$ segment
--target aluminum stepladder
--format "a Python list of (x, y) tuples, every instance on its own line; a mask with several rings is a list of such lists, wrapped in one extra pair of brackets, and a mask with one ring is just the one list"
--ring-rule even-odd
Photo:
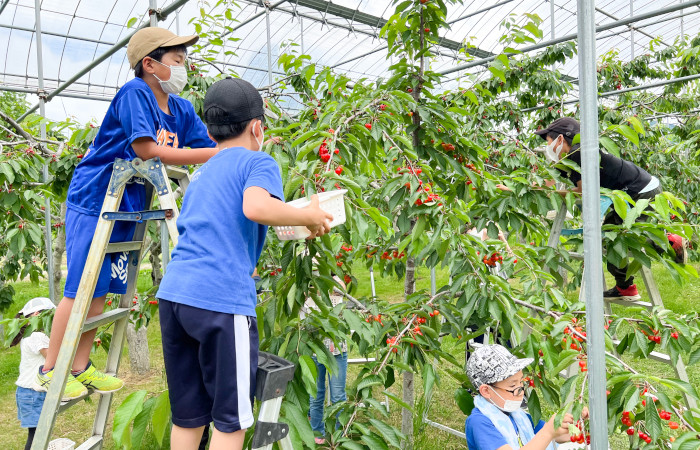
[[(636, 306), (645, 308), (651, 311), (656, 307), (664, 308), (663, 300), (650, 268), (642, 265), (640, 272), (648, 294), (650, 301), (633, 301), (604, 299), (605, 314), (612, 315), (612, 303), (627, 307)], [(582, 228), (576, 229), (563, 229), (567, 209), (564, 203), (553, 222), (548, 243), (548, 246), (553, 247), (557, 245), (562, 235), (572, 235), (582, 233)], [(669, 355), (659, 352), (653, 351), (649, 353), (649, 358), (672, 366), (679, 380), (689, 382), (686, 367), (681, 357), (674, 363)], [(601, 196), (601, 224), (609, 208), (612, 207), (612, 201), (609, 197)], [(697, 401), (691, 396), (684, 393), (683, 397), (687, 406), (691, 409), (697, 407)], [(582, 302), (585, 297), (585, 286), (582, 282), (579, 298)], [(567, 369), (567, 376), (572, 375), (577, 370), (574, 364)], [(573, 259), (583, 260), (583, 254), (570, 253)], [(617, 345), (621, 342), (613, 335), (613, 344)], [(603, 277), (604, 290), (605, 288), (605, 278)]]
[[(115, 160), (113, 171), (83, 272), (54, 369), (54, 376), (46, 397), (31, 450), (47, 450), (57, 415), (83, 399), (83, 397), (66, 402), (61, 401), (62, 396), (80, 338), (84, 332), (114, 321), (114, 330), (104, 373), (117, 375), (130, 312), (138, 278), (141, 256), (145, 250), (144, 241), (149, 220), (163, 220), (176, 244), (178, 234), (175, 222), (178, 215), (178, 208), (170, 187), (169, 176), (178, 180), (184, 188), (189, 180), (189, 172), (185, 169), (173, 167), (166, 168), (158, 158), (145, 161), (138, 158), (131, 161)], [(108, 312), (86, 319), (100, 270), (106, 253), (128, 252), (127, 283), (127, 292), (120, 297), (119, 307)], [(134, 176), (146, 179), (146, 200), (150, 207), (156, 194), (162, 209), (137, 212), (118, 212), (126, 184)], [(91, 437), (77, 447), (77, 450), (102, 449), (113, 394), (100, 394)], [(137, 221), (133, 241), (109, 243), (115, 220)]]

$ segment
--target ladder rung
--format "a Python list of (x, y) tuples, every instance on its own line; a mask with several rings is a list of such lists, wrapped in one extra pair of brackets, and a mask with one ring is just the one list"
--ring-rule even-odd
[(357, 359), (348, 359), (347, 363), (350, 364), (362, 364), (375, 361), (375, 358), (359, 358)]
[[(664, 363), (668, 364), (672, 364), (671, 357), (667, 354), (666, 354), (659, 352), (653, 351), (649, 353), (648, 358)], [(619, 345), (620, 341), (621, 340), (614, 340), (612, 341), (615, 346)]]
[(174, 179), (178, 180), (189, 176), (189, 171), (184, 168), (176, 166), (172, 166), (166, 165), (166, 171), (168, 178)]
[(103, 441), (103, 437), (98, 435), (94, 435), (77, 447), (76, 450), (90, 450), (94, 449), (101, 448)]
[(69, 400), (70, 401), (61, 401), (60, 405), (59, 406), (58, 413), (61, 413), (65, 411), (74, 405), (82, 401), (91, 395), (93, 391), (89, 390), (87, 394), (77, 398)]
[(642, 301), (630, 301), (618, 299), (612, 300), (614, 299), (604, 299), (606, 302), (628, 307), (636, 306), (643, 307), (649, 309), (653, 308), (653, 305), (651, 303)]
[(85, 322), (83, 328), (83, 332), (94, 329), (102, 325), (116, 321), (128, 315), (130, 310), (129, 308), (118, 308), (99, 315), (88, 318)]
[(125, 242), (118, 242), (110, 243), (107, 245), (105, 253), (112, 253), (125, 252), (137, 250), (140, 250), (142, 245), (142, 241), (127, 241)]

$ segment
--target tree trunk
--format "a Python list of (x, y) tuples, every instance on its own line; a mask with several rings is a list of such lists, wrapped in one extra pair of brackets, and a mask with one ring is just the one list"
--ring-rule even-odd
[[(414, 441), (413, 414), (409, 409), (404, 408), (402, 411), (402, 425), (401, 430), (407, 439), (403, 443), (403, 450), (412, 450)], [(413, 407), (415, 402), (414, 397), (414, 374), (410, 372), (403, 372), (403, 401), (407, 404)], [(405, 281), (405, 298), (414, 293), (415, 289), (415, 261), (413, 257), (408, 257), (407, 262)]]
[[(53, 283), (53, 291), (56, 295), (56, 298), (51, 300), (58, 303), (63, 296), (58, 292), (62, 292), (61, 288), (62, 270), (62, 262), (66, 247), (66, 239), (65, 226), (61, 226), (58, 230), (56, 238), (54, 242), (53, 251), (53, 280), (49, 281)], [(60, 222), (65, 223), (66, 209), (66, 204), (65, 202), (60, 205)]]
[(160, 230), (159, 228), (156, 234), (158, 238), (153, 240), (150, 244), (149, 249), (149, 259), (151, 266), (151, 274), (152, 282), (153, 286), (159, 286), (163, 276), (161, 269), (161, 247)]
[(127, 338), (131, 371), (137, 374), (142, 375), (147, 374), (150, 370), (149, 350), (147, 336), (147, 331), (146, 327), (142, 327), (137, 331), (131, 321), (127, 326)]

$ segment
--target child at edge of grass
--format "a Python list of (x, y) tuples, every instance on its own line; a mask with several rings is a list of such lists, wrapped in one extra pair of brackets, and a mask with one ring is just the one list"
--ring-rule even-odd
[[(469, 450), (513, 450), (521, 448), (525, 450), (553, 450), (557, 448), (556, 443), (570, 442), (571, 438), (569, 434), (568, 425), (573, 425), (574, 420), (570, 412), (564, 415), (561, 426), (555, 429), (553, 416), (546, 422), (542, 419), (535, 425), (531, 416), (521, 409), (525, 391), (523, 369), (535, 361), (531, 358), (517, 359), (502, 345), (486, 345), (477, 349), (469, 359), (467, 366), (467, 374), (474, 388), (478, 391), (472, 413), (467, 419), (465, 425), (467, 442)], [(587, 418), (588, 410), (584, 408), (582, 418)]]
[[(16, 392), (17, 415), (21, 428), (27, 428), (28, 432), (27, 440), (24, 449), (30, 450), (43, 405), (46, 393), (36, 390), (35, 381), (36, 374), (40, 366), (44, 364), (46, 354), (49, 344), (49, 336), (41, 329), (36, 330), (26, 337), (24, 335), (30, 324), (26, 323), (12, 340), (10, 347), (20, 344), (20, 356), (19, 375), (15, 383), (17, 387)], [(15, 317), (19, 319), (37, 316), (46, 310), (55, 309), (55, 305), (48, 298), (38, 297), (28, 301)]]
[(249, 82), (228, 77), (213, 84), (207, 91), (204, 102), (204, 115), (210, 135), (222, 150), (194, 174), (183, 201), (182, 210), (177, 222), (180, 237), (158, 291), (161, 334), (172, 416), (171, 450), (195, 450), (199, 446), (205, 426), (213, 421), (210, 450), (242, 449), (246, 429), (254, 424), (252, 404), (255, 392), (259, 341), (256, 314), (257, 299), (253, 272), (263, 248), (268, 226), (299, 225), (309, 227), (312, 239), (330, 231), (331, 215), (319, 208), (318, 196), (313, 195), (309, 207), (299, 209), (284, 203), (283, 189), (279, 166), (271, 156), (261, 151), (264, 140), (263, 123), (264, 110), (262, 97)]

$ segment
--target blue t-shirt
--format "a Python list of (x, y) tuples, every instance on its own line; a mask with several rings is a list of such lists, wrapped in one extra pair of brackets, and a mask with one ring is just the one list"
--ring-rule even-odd
[[(466, 420), (465, 425), (467, 442), (469, 450), (494, 450), (508, 443), (489, 418), (484, 415), (478, 408), (474, 408), (471, 415)], [(533, 426), (535, 434), (539, 432), (545, 424), (545, 420), (540, 420), (537, 426)], [(514, 419), (509, 415), (514, 428), (517, 432), (518, 428)], [(528, 417), (532, 423), (532, 417), (528, 414)]]
[(156, 297), (174, 302), (212, 311), (250, 316), (255, 316), (256, 296), (252, 274), (264, 245), (267, 227), (250, 220), (243, 213), (243, 194), (247, 188), (255, 186), (265, 189), (271, 195), (283, 201), (283, 187), (278, 164), (270, 155), (240, 147), (222, 149), (194, 174), (185, 195), (181, 213), (177, 220), (177, 226), (180, 236)]
[[(132, 160), (137, 157), (131, 145), (138, 138), (151, 137), (157, 144), (177, 148), (187, 147), (196, 148), (215, 147), (216, 145), (208, 136), (206, 127), (196, 113), (190, 102), (176, 95), (169, 95), (168, 104), (171, 115), (166, 114), (159, 108), (155, 95), (147, 84), (141, 78), (135, 78), (124, 85), (113, 99), (95, 139), (74, 172), (67, 196), (67, 206), (85, 214), (98, 215), (102, 206), (112, 172), (112, 167), (115, 159)], [(124, 211), (139, 211), (145, 209), (145, 194), (144, 179), (135, 176), (127, 184), (120, 209)]]

